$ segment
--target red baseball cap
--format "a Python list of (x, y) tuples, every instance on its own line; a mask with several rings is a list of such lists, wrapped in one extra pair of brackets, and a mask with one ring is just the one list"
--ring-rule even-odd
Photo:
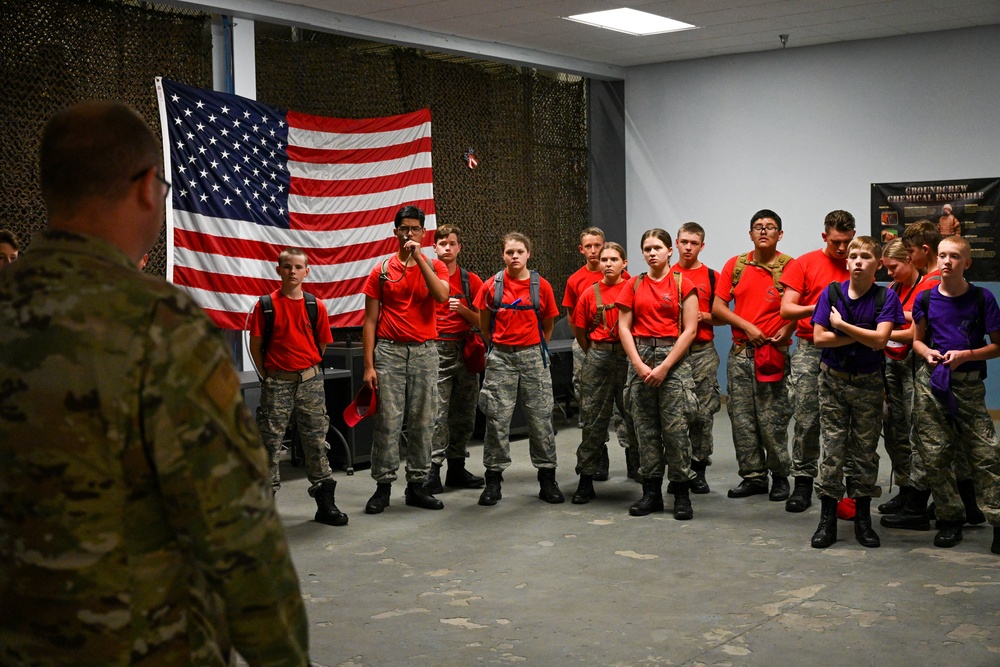
[(784, 377), (785, 369), (785, 355), (778, 348), (771, 344), (765, 344), (755, 349), (754, 359), (755, 361), (756, 379), (760, 382), (774, 382), (779, 381)]
[(343, 411), (343, 419), (348, 427), (353, 427), (364, 418), (374, 414), (377, 408), (376, 393), (369, 387), (363, 386), (351, 404)]

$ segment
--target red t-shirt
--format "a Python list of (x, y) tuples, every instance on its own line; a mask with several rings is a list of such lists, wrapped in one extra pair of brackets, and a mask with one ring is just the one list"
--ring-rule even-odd
[[(787, 324), (780, 314), (781, 295), (774, 284), (771, 272), (764, 268), (746, 263), (738, 284), (733, 290), (732, 277), (738, 255), (727, 261), (717, 284), (717, 296), (728, 304), (735, 297), (736, 301), (734, 310), (735, 314), (753, 324), (760, 329), (765, 337), (771, 337)], [(735, 343), (740, 344), (747, 340), (746, 334), (736, 327), (732, 327), (732, 336)]]
[[(567, 280), (562, 306), (571, 308), (575, 308), (581, 295), (594, 284), (603, 280), (604, 276), (603, 269), (599, 269), (591, 272), (585, 264), (570, 276)], [(630, 278), (628, 271), (623, 271), (621, 277), (626, 280)]]
[[(842, 282), (850, 278), (845, 259), (836, 259), (827, 254), (823, 248), (805, 254), (791, 261), (786, 265), (779, 281), (782, 285), (800, 293), (799, 305), (806, 306), (815, 305), (823, 291), (833, 282)], [(813, 340), (812, 315), (797, 320), (796, 334), (799, 339)]]
[[(442, 304), (437, 304), (437, 334), (439, 338), (444, 334), (459, 334), (467, 332), (472, 328), (469, 322), (455, 311), (450, 310), (449, 301)], [(470, 294), (468, 303), (462, 290), (461, 269), (456, 269), (455, 273), (449, 278), (450, 296), (457, 296), (465, 306), (469, 306), (481, 289), (483, 281), (478, 275), (469, 270), (468, 274)]]
[(603, 270), (599, 268), (596, 272), (588, 269), (587, 265), (584, 265), (570, 276), (567, 280), (563, 299), (561, 305), (565, 307), (574, 308), (583, 292), (593, 284), (602, 280), (604, 275)]
[[(923, 276), (913, 287), (906, 287), (900, 286), (893, 282), (890, 285), (894, 290), (899, 298), (904, 312), (912, 312), (914, 302), (921, 292), (932, 288), (938, 285), (940, 281), (933, 277)], [(897, 328), (906, 330), (911, 326), (911, 322), (907, 322)]]
[[(326, 308), (322, 299), (317, 299), (317, 320), (315, 333), (311, 330), (310, 321), (304, 299), (292, 299), (282, 294), (280, 289), (271, 293), (274, 310), (274, 322), (272, 334), (268, 344), (264, 361), (265, 369), (295, 372), (307, 369), (319, 363), (322, 359), (317, 347), (317, 339), (321, 346), (333, 342)], [(260, 337), (264, 335), (264, 318), (258, 301), (251, 319), (250, 332), (252, 336)]]
[[(405, 268), (398, 256), (393, 255), (387, 267), (388, 279), (380, 282), (382, 261), (377, 264), (369, 275), (363, 289), (363, 294), (381, 301), (381, 309), (376, 333), (378, 338), (402, 342), (423, 342), (437, 338), (436, 319), (437, 302), (431, 294), (419, 267), (415, 264)], [(444, 282), (449, 282), (447, 267), (439, 259), (430, 260), (436, 276)]]
[[(521, 310), (503, 308), (493, 314), (494, 326), (492, 341), (497, 344), (516, 346), (526, 346), (540, 344), (538, 319), (533, 308)], [(516, 280), (504, 271), (502, 302), (510, 304), (521, 298), (520, 306), (530, 306), (530, 279)], [(540, 276), (539, 295), (541, 302), (541, 317), (544, 319), (558, 317), (559, 311), (551, 284)], [(475, 300), (475, 304), (479, 309), (492, 308), (495, 282), (492, 277), (485, 281)]]
[(600, 324), (591, 332), (597, 310), (596, 294), (592, 286), (581, 293), (571, 316), (571, 323), (579, 329), (588, 331), (588, 338), (593, 342), (615, 342), (619, 341), (618, 320), (618, 309), (615, 302), (623, 288), (630, 281), (624, 280), (615, 285), (608, 286), (602, 282), (596, 283), (600, 290), (602, 304), (612, 308), (606, 308), (600, 320)]
[(638, 278), (627, 280), (616, 301), (620, 307), (630, 308), (632, 312), (632, 334), (636, 337), (677, 337), (680, 332), (678, 324), (681, 301), (692, 293), (697, 292), (695, 285), (682, 274), (680, 293), (684, 296), (679, 299), (677, 279), (672, 271), (659, 281), (654, 281), (647, 275), (643, 276), (638, 292), (634, 291)]
[[(718, 273), (703, 264), (698, 269), (684, 269), (679, 263), (670, 268), (671, 273), (678, 272), (690, 279), (698, 291), (699, 311), (711, 314), (713, 297), (711, 283), (709, 277), (710, 273), (715, 275), (715, 282), (717, 287), (719, 278)], [(711, 342), (714, 338), (714, 327), (710, 320), (700, 322), (694, 343)]]

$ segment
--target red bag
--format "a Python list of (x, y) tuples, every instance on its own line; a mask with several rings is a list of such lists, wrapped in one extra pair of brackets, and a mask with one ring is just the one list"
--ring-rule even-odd
[(898, 361), (903, 361), (911, 349), (911, 345), (897, 342), (889, 341), (884, 349), (884, 353), (889, 358)]
[(486, 349), (485, 344), (480, 334), (475, 331), (470, 331), (465, 340), (462, 353), (464, 362), (469, 372), (475, 374), (479, 374), (485, 372), (486, 362)]

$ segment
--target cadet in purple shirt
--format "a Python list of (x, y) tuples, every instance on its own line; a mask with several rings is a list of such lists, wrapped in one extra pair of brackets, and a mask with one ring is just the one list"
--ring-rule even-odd
[(1000, 309), (992, 292), (965, 281), (964, 272), (972, 263), (968, 240), (952, 235), (939, 243), (937, 260), (941, 276), (940, 285), (923, 293), (913, 304), (914, 353), (925, 362), (919, 365), (915, 381), (914, 423), (918, 434), (917, 449), (926, 467), (926, 478), (936, 502), (939, 533), (934, 538), (935, 546), (950, 547), (962, 541), (962, 526), (967, 517), (966, 507), (957, 499), (953, 460), (964, 453), (971, 461), (979, 507), (993, 528), (992, 552), (1000, 555), (1000, 443), (985, 403), (986, 360), (1000, 356)]
[[(849, 246), (847, 263), (850, 279), (842, 283), (833, 283), (820, 295), (812, 318), (815, 345), (822, 349), (819, 388), (820, 426), (823, 445), (817, 490), (822, 506), (819, 526), (811, 541), (813, 548), (826, 548), (837, 540), (837, 504), (846, 492), (856, 503), (855, 537), (865, 547), (880, 547), (879, 537), (871, 527), (870, 498), (881, 496), (881, 488), (877, 485), (878, 465), (877, 446), (882, 424), (882, 352), (894, 327), (906, 323), (899, 298), (892, 290), (874, 284), (875, 273), (881, 262), (881, 247), (872, 237), (862, 236), (854, 239)], [(845, 465), (852, 475), (843, 480)]]

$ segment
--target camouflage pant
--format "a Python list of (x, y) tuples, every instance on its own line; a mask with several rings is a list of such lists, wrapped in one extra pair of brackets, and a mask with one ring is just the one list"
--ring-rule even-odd
[(479, 376), (468, 371), (462, 356), (463, 342), (456, 340), (436, 341), (439, 363), (437, 387), (439, 400), (434, 431), (432, 454), (432, 462), (441, 465), (446, 459), (457, 458), (464, 458), (474, 429), (479, 388)]
[(624, 392), (629, 361), (621, 347), (613, 351), (592, 349), (587, 352), (580, 374), (582, 393), (580, 404), (583, 422), (582, 439), (577, 451), (577, 473), (593, 475), (598, 470), (603, 447), (608, 439), (608, 430), (614, 408), (621, 414), (626, 415), (628, 436), (619, 443), (624, 447), (636, 441), (630, 417), (624, 409)]
[(691, 352), (687, 358), (692, 370), (695, 387), (694, 391), (698, 404), (698, 411), (691, 423), (689, 431), (691, 443), (693, 460), (711, 462), (711, 456), (714, 450), (713, 432), (714, 416), (721, 408), (721, 399), (718, 378), (719, 357), (713, 342), (709, 342), (704, 348)]
[(509, 438), (510, 423), (516, 403), (520, 404), (526, 418), (529, 435), (529, 451), (532, 464), (537, 468), (556, 468), (555, 437), (552, 422), (554, 404), (550, 371), (543, 364), (539, 346), (532, 346), (515, 351), (504, 352), (494, 348), (488, 354), (484, 380), (479, 397), (479, 407), (487, 418), (483, 458), (484, 467), (488, 470), (501, 471), (511, 465)]
[(437, 387), (438, 357), (434, 340), (422, 343), (399, 344), (386, 340), (379, 340), (374, 351), (374, 363), (378, 384), (377, 401), (371, 457), (371, 476), (378, 482), (393, 482), (400, 464), (401, 433), (405, 419), (406, 426), (405, 465), (407, 482), (423, 482), (428, 478), (435, 419), (438, 405)]
[[(582, 410), (583, 400), (580, 389), (581, 383), (581, 373), (587, 355), (575, 339), (572, 344), (573, 364), (573, 371), (572, 382), (574, 395), (581, 410), (581, 422), (583, 421)], [(626, 422), (617, 402), (613, 404), (612, 420), (617, 438), (621, 447), (626, 448), (630, 439), (634, 442), (634, 436), (630, 436), (629, 426)], [(580, 475), (579, 463), (576, 472)], [(605, 443), (610, 439), (606, 434)]]
[(329, 427), (329, 419), (327, 414), (323, 378), (318, 375), (303, 382), (281, 380), (277, 378), (265, 378), (262, 384), (260, 403), (256, 413), (256, 421), (263, 442), (269, 454), (271, 483), (275, 489), (280, 488), (279, 460), (281, 447), (290, 419), (294, 416), (297, 430), (304, 454), (308, 479), (313, 486), (333, 478), (327, 455), (329, 445), (325, 440)]
[(966, 513), (956, 488), (957, 463), (964, 459), (963, 463), (971, 465), (979, 505), (991, 525), (1000, 527), (1000, 444), (991, 418), (985, 404), (985, 386), (982, 380), (963, 381), (952, 378), (952, 391), (957, 401), (959, 415), (951, 422), (946, 409), (930, 392), (930, 367), (922, 362), (918, 367), (915, 383), (915, 400), (914, 419), (919, 436), (918, 444), (926, 469), (926, 481), (935, 498), (937, 519), (947, 521), (964, 521)]
[[(671, 369), (665, 381), (658, 388), (647, 385), (640, 379), (633, 366), (629, 365), (625, 403), (626, 412), (632, 415), (639, 450), (639, 473), (642, 479), (664, 477), (665, 468), (669, 481), (686, 482), (694, 475), (690, 470), (691, 448), (689, 426), (699, 408), (694, 393), (695, 386), (689, 361), (686, 356)], [(646, 345), (638, 345), (638, 352), (644, 363), (652, 368), (662, 363), (673, 346), (654, 347)]]
[[(914, 377), (916, 359), (912, 349), (904, 360), (887, 359), (885, 372), (887, 393), (884, 408), (884, 434), (885, 448), (892, 466), (894, 483), (900, 486), (913, 486), (924, 477), (924, 469), (915, 446), (910, 446), (916, 433), (911, 433), (911, 415), (913, 407)], [(925, 488), (921, 480), (919, 486)]]
[[(791, 416), (786, 381), (763, 383), (756, 380), (753, 351), (750, 345), (738, 354), (734, 345), (728, 356), (727, 379), (728, 391), (727, 410), (729, 414), (740, 477), (761, 480), (766, 478), (768, 469), (776, 476), (788, 476), (791, 466), (787, 443), (787, 427)], [(786, 377), (789, 369), (789, 363), (786, 356)]]
[(820, 444), (820, 425), (819, 386), (821, 349), (816, 347), (811, 340), (799, 338), (791, 357), (788, 391), (795, 422), (793, 431), (792, 454), (792, 474), (796, 476), (816, 478), (819, 470)]
[[(823, 443), (816, 495), (839, 500), (846, 494), (851, 498), (881, 496), (881, 487), (877, 484), (879, 459), (877, 448), (882, 425), (881, 400), (883, 390), (880, 372), (842, 378), (824, 370), (819, 376), (819, 395), (820, 425)], [(843, 480), (846, 468), (849, 473), (846, 488)]]

